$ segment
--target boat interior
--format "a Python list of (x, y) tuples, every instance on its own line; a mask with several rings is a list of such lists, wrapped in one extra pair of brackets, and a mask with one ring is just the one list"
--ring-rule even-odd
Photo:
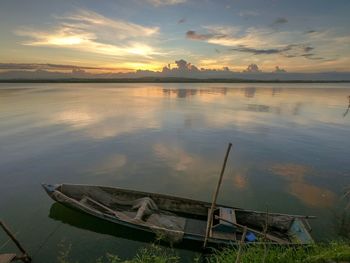
[[(82, 205), (88, 207), (101, 213), (116, 217), (121, 220), (132, 223), (142, 225), (152, 226), (173, 231), (178, 231), (190, 235), (201, 237), (205, 237), (210, 211), (210, 203), (159, 194), (154, 194), (107, 187), (76, 185), (67, 185), (63, 184), (56, 189), (68, 197), (73, 199)], [(288, 215), (275, 215), (262, 212), (250, 211), (217, 205), (213, 213), (213, 217), (212, 224), (210, 228), (209, 237), (215, 239), (235, 241), (239, 241), (244, 234), (245, 240), (251, 241), (255, 241), (264, 239), (264, 242), (291, 243), (291, 229), (298, 227), (303, 230), (302, 222), (296, 222), (298, 219)], [(244, 225), (249, 231), (244, 233)], [(303, 242), (308, 242), (307, 237)]]

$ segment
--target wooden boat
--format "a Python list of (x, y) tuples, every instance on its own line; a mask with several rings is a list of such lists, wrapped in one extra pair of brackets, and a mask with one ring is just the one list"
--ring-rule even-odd
[(64, 205), (113, 223), (135, 229), (141, 233), (157, 233), (164, 240), (174, 243), (188, 240), (203, 243), (205, 239), (208, 221), (213, 221), (209, 229), (208, 246), (233, 245), (238, 244), (241, 239), (245, 242), (278, 244), (285, 245), (302, 245), (314, 243), (310, 234), (311, 228), (307, 220), (312, 216), (306, 216), (259, 212), (221, 205), (216, 205), (213, 215), (213, 220), (208, 220), (208, 215), (212, 215), (210, 211), (211, 203), (193, 200), (174, 196), (101, 186), (90, 185), (62, 184), (55, 185), (43, 184), (43, 187), (52, 199)]

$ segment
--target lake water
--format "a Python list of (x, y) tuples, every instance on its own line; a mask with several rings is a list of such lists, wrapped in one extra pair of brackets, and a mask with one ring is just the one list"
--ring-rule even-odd
[[(350, 89), (350, 84), (219, 84), (0, 84), (0, 216), (12, 229), (37, 262), (52, 262), (59, 256), (59, 252), (71, 246), (71, 259), (89, 263), (108, 252), (127, 258), (133, 256), (139, 248), (146, 245), (133, 233), (116, 229), (76, 212), (53, 203), (40, 186), (41, 183), (78, 183), (106, 185), (176, 195), (210, 202), (228, 143), (233, 143), (219, 198), (220, 203), (247, 208), (285, 213), (317, 215), (318, 219), (312, 221), (313, 235), (318, 241), (336, 237), (334, 218), (339, 209), (339, 200), (346, 186), (350, 184), (350, 116), (348, 112)], [(14, 246), (3, 243), (8, 239), (0, 231), (0, 252), (10, 251)], [(185, 258), (191, 257), (194, 252), (183, 250), (178, 251)]]

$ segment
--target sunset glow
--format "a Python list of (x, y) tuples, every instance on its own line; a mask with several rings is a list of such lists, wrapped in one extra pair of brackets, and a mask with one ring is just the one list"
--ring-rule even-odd
[[(348, 28), (349, 20), (350, 2), (343, 0), (330, 2), (310, 1), (276, 1), (270, 0), (260, 1), (256, 0), (242, 1), (231, 0), (219, 1), (205, 1), (189, 0), (105, 1), (98, 4), (92, 1), (59, 2), (53, 5), (51, 1), (35, 0), (33, 1), (3, 1), (0, 5), (1, 24), (0, 29), (3, 41), (0, 48), (1, 70), (12, 70), (19, 63), (28, 63), (33, 64), (42, 63), (66, 65), (76, 66), (88, 72), (129, 72), (140, 70), (162, 71), (163, 67), (182, 59), (199, 69), (211, 69), (220, 70), (225, 67), (232, 71), (241, 72), (247, 69), (248, 65), (256, 64), (262, 72), (274, 72), (277, 66), (281, 71), (306, 73), (315, 72), (350, 72), (350, 33)], [(84, 67), (96, 67), (88, 70)], [(114, 66), (108, 71), (109, 65)], [(7, 66), (11, 62), (11, 69)]]

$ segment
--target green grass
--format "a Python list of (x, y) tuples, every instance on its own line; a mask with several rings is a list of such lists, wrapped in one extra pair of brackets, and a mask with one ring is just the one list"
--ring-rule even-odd
[[(300, 247), (296, 248), (277, 246), (266, 246), (268, 247), (250, 245), (243, 247), (240, 257), (240, 263), (313, 263), (338, 263), (350, 262), (350, 241), (336, 241), (328, 243), (320, 243), (307, 247)], [(154, 244), (141, 249), (132, 259), (124, 260), (113, 254), (107, 254), (94, 262), (98, 263), (179, 263), (184, 261), (177, 255), (176, 250), (166, 249)], [(238, 248), (227, 248), (220, 251), (216, 251), (211, 255), (204, 257), (199, 255), (192, 259), (188, 259), (184, 262), (227, 263), (232, 263), (236, 262), (238, 252)], [(64, 252), (60, 252), (56, 262), (61, 263), (75, 263), (79, 261), (72, 261), (69, 256), (71, 246)]]
[[(266, 249), (263, 247), (257, 247), (251, 246), (243, 248), (240, 258), (240, 263), (252, 263), (256, 262), (275, 263), (279, 262), (284, 263), (304, 262), (307, 263), (336, 262), (350, 262), (350, 247), (349, 242), (333, 242), (325, 244), (318, 244), (305, 248), (301, 247), (297, 248), (279, 247), (267, 247)], [(208, 259), (208, 263), (231, 262), (235, 262), (237, 257), (237, 249), (228, 248), (222, 251), (217, 252)]]
[(170, 252), (161, 247), (157, 245), (152, 244), (151, 246), (146, 248), (142, 248), (137, 254), (135, 257), (129, 260), (121, 260), (118, 256), (110, 254), (108, 254), (104, 257), (98, 259), (96, 263), (106, 263), (104, 262), (113, 263), (176, 263), (181, 262), (180, 258), (174, 251)]

